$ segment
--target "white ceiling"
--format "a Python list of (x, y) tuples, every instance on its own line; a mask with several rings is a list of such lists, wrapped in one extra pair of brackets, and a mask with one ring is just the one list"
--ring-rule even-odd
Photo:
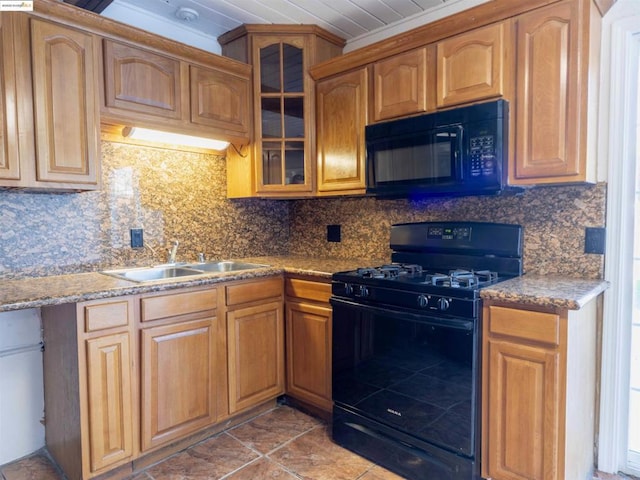
[[(347, 40), (347, 51), (397, 33), (488, 1), (484, 0), (115, 0), (101, 13), (106, 16), (219, 54), (218, 36), (242, 24), (315, 24)], [(177, 19), (176, 12), (181, 8), (191, 9), (197, 13), (197, 18), (189, 21)]]

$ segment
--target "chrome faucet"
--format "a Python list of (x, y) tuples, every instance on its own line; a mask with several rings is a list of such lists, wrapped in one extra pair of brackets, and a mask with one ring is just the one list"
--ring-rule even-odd
[(168, 250), (168, 258), (167, 263), (176, 263), (176, 256), (179, 243), (176, 239), (173, 243), (172, 247)]

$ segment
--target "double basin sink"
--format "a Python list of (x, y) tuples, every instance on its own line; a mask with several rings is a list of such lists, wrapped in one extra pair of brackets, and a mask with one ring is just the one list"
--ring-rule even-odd
[(161, 280), (176, 279), (185, 279), (189, 277), (197, 277), (213, 273), (230, 272), (269, 267), (267, 265), (233, 261), (217, 261), (217, 262), (182, 264), (173, 264), (159, 265), (150, 267), (128, 268), (101, 271), (101, 273), (121, 279), (141, 283)]

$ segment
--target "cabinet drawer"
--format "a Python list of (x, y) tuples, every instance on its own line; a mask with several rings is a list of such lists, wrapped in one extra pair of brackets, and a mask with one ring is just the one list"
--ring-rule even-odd
[(158, 296), (143, 298), (141, 301), (141, 317), (142, 321), (148, 321), (216, 309), (217, 303), (217, 298), (216, 289), (209, 289), (200, 291), (187, 292)]
[(85, 332), (89, 332), (128, 325), (131, 319), (131, 300), (125, 300), (119, 299), (108, 303), (88, 304), (84, 304), (84, 310)]
[(244, 283), (233, 285), (226, 287), (226, 304), (230, 306), (274, 297), (282, 295), (283, 291), (282, 278), (279, 277), (270, 279)]
[(331, 284), (298, 279), (287, 278), (285, 281), (285, 291), (287, 296), (301, 298), (326, 303), (328, 303), (331, 295)]
[(560, 318), (557, 314), (530, 311), (494, 306), (490, 306), (489, 331), (492, 334), (505, 335), (555, 345), (559, 345), (560, 341)]

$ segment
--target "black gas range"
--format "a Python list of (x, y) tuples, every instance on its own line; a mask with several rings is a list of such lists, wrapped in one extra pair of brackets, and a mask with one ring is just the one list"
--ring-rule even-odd
[(410, 479), (451, 480), (479, 478), (481, 288), (522, 274), (522, 228), (517, 225), (469, 222), (422, 222), (393, 225), (390, 234), (391, 261), (388, 265), (365, 266), (352, 271), (336, 273), (332, 278), (333, 336), (333, 389), (334, 409), (332, 432), (334, 441)]

